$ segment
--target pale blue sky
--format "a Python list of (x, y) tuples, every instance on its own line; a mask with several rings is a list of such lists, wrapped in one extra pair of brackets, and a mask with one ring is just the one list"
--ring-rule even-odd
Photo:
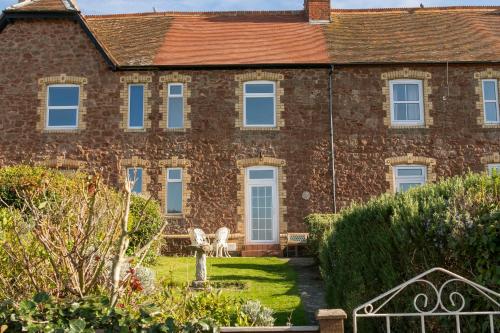
[[(83, 12), (87, 14), (141, 12), (152, 11), (153, 7), (158, 11), (207, 11), (211, 10), (215, 11), (230, 10), (271, 10), (294, 9), (302, 9), (303, 0), (77, 0)], [(417, 7), (422, 1), (425, 6), (473, 5), (499, 5), (499, 0), (332, 0), (332, 7), (337, 8), (358, 8), (391, 7)], [(18, 1), (14, 0), (0, 0), (0, 8), (4, 8)]]

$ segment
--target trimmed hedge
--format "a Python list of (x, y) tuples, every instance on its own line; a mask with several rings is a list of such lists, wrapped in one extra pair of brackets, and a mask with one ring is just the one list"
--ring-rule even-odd
[[(356, 204), (345, 210), (335, 220), (335, 228), (328, 231), (319, 246), (321, 269), (327, 288), (327, 298), (329, 305), (335, 308), (342, 308), (351, 314), (353, 309), (368, 300), (433, 267), (442, 267), (471, 279), (476, 282), (494, 290), (500, 285), (500, 177), (474, 174), (470, 174), (464, 177), (455, 177), (436, 184), (432, 184), (413, 189), (403, 194), (381, 196), (364, 204)], [(408, 304), (413, 304), (413, 299), (401, 297), (400, 303), (393, 304), (400, 310)], [(367, 331), (374, 332), (378, 331), (377, 327), (369, 327)], [(472, 309), (478, 304), (468, 304)], [(471, 325), (469, 331), (475, 331), (472, 327), (479, 327)]]

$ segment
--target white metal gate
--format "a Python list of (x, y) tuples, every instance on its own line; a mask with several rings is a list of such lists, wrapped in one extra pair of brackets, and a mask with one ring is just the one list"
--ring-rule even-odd
[[(391, 333), (391, 319), (398, 318), (415, 318), (420, 321), (420, 332), (426, 333), (426, 318), (431, 317), (452, 317), (456, 324), (456, 332), (461, 333), (461, 317), (468, 316), (484, 316), (485, 320), (489, 322), (490, 333), (499, 332), (500, 326), (495, 327), (495, 316), (500, 316), (500, 294), (449, 271), (442, 268), (433, 268), (359, 306), (353, 312), (353, 327), (354, 333), (358, 333), (358, 319), (364, 318), (371, 319), (377, 318), (381, 319), (385, 319), (385, 329), (387, 333)], [(415, 309), (408, 313), (394, 313), (390, 311), (386, 311), (385, 306), (398, 295), (410, 286), (414, 286), (423, 285), (430, 290), (432, 294), (421, 292), (414, 296), (412, 306)], [(463, 284), (483, 296), (493, 310), (479, 311), (467, 311), (465, 308), (466, 300), (462, 293), (456, 290), (452, 291), (447, 290), (448, 299), (443, 298), (445, 290), (456, 283)], [(445, 275), (446, 281), (437, 285), (428, 279), (432, 273)], [(430, 295), (434, 299), (435, 305), (430, 304)], [(423, 303), (423, 307), (429, 310), (423, 309), (419, 303)]]

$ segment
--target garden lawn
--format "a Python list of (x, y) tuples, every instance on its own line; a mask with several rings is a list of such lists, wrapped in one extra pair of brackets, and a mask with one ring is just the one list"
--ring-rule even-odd
[[(239, 258), (208, 258), (207, 263), (208, 278), (212, 281), (239, 281), (246, 284), (246, 288), (242, 289), (231, 288), (223, 289), (225, 293), (244, 298), (258, 300), (264, 305), (273, 309), (277, 318), (276, 325), (286, 325), (289, 321), (294, 325), (307, 325), (308, 321), (300, 297), (297, 286), (297, 276), (293, 268), (289, 266), (286, 259), (274, 258)], [(157, 275), (157, 280), (166, 279), (176, 284), (187, 284), (195, 279), (195, 257), (160, 257), (154, 269)]]

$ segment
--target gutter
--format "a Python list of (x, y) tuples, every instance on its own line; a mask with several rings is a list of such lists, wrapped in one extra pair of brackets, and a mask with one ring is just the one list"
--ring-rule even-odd
[(336, 185), (336, 176), (335, 155), (334, 132), (334, 125), (333, 102), (333, 76), (335, 68), (335, 65), (331, 64), (329, 75), (328, 90), (329, 88), (329, 105), (330, 127), (330, 136), (331, 156), (331, 160), (332, 166), (331, 170), (332, 180), (332, 189), (333, 201), (334, 213), (337, 214)]

